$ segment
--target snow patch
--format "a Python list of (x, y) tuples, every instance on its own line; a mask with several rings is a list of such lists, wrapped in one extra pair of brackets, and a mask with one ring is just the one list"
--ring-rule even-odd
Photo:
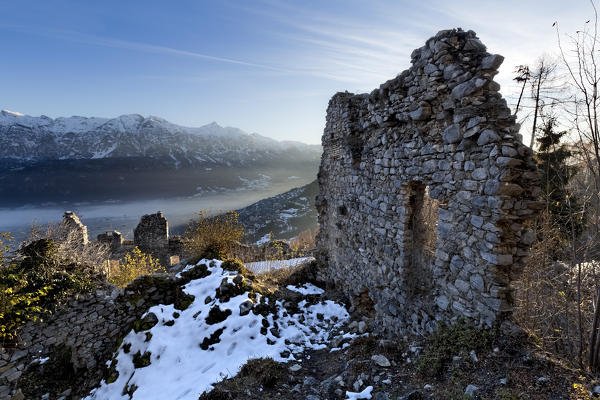
[(271, 270), (284, 268), (295, 267), (306, 262), (314, 261), (314, 257), (304, 257), (300, 258), (296, 258), (287, 260), (272, 260), (256, 262), (245, 263), (246, 268), (255, 273), (267, 272), (267, 271)]
[(326, 291), (314, 285), (309, 283), (305, 283), (304, 285), (292, 286), (294, 285), (288, 285), (287, 288), (288, 289), (295, 292), (305, 295), (317, 295), (322, 294)]
[(254, 244), (259, 246), (263, 244), (267, 243), (271, 240), (271, 236), (268, 232), (268, 234), (266, 234), (261, 238), (257, 241)]
[(372, 386), (369, 386), (366, 388), (361, 392), (351, 392), (347, 391), (345, 396), (347, 396), (345, 400), (350, 400), (367, 399), (371, 399), (372, 397), (371, 395), (373, 388)]
[[(304, 300), (299, 303), (299, 314), (289, 315), (280, 300), (274, 304), (276, 315), (270, 312), (264, 317), (253, 312), (241, 316), (240, 305), (252, 301), (246, 292), (223, 302), (215, 298), (215, 292), (223, 280), (232, 282), (237, 273), (223, 270), (220, 261), (201, 260), (198, 264), (208, 263), (209, 276), (191, 281), (182, 289), (196, 298), (186, 310), (176, 310), (173, 305), (158, 305), (150, 308), (148, 313), (153, 312), (160, 321), (148, 331), (136, 333), (132, 331), (126, 336), (115, 357), (118, 377), (113, 383), (102, 382), (86, 399), (165, 399), (196, 400), (201, 393), (212, 389), (212, 384), (226, 377), (234, 376), (249, 358), (270, 357), (279, 362), (296, 361), (295, 356), (307, 348), (316, 349), (325, 348), (333, 329), (337, 329), (350, 317), (344, 307), (329, 300), (311, 305)], [(206, 318), (214, 307), (231, 312), (223, 321), (212, 324), (206, 323)], [(140, 355), (149, 354), (150, 365), (136, 369), (133, 364), (133, 357), (138, 351)], [(217, 342), (201, 348), (200, 343), (212, 336), (218, 336)], [(268, 304), (269, 300), (257, 294), (256, 302)], [(123, 394), (124, 390), (135, 387), (132, 397)], [(261, 330), (264, 322), (277, 329)], [(184, 271), (194, 267), (188, 265)], [(210, 295), (212, 300), (204, 302)], [(126, 354), (124, 345), (129, 348)]]

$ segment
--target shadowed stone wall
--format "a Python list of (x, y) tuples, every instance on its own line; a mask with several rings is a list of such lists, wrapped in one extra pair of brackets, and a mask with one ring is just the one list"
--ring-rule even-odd
[[(533, 235), (526, 224), (540, 209), (537, 171), (531, 150), (523, 144), (515, 119), (498, 91), (500, 87), (493, 78), (503, 60), (503, 56), (489, 54), (474, 32), (457, 29), (440, 32), (411, 54), (412, 67), (368, 94), (338, 93), (330, 100), (322, 142), (324, 150), (319, 175), (320, 194), (317, 199), (320, 227), (317, 243), (322, 277), (344, 290), (358, 303), (367, 296), (375, 311), (378, 330), (389, 333), (408, 332), (419, 333), (434, 330), (439, 321), (450, 321), (464, 315), (483, 325), (491, 325), (509, 315), (512, 303), (510, 283), (522, 269)], [(432, 228), (433, 245), (429, 251), (423, 243), (426, 237), (417, 231)], [(424, 212), (438, 221), (423, 220)], [(437, 205), (437, 212), (427, 209)]]
[(159, 212), (142, 216), (139, 224), (134, 230), (134, 244), (139, 247), (142, 252), (159, 252), (163, 249), (167, 249), (169, 244), (169, 235), (168, 222), (161, 211)]

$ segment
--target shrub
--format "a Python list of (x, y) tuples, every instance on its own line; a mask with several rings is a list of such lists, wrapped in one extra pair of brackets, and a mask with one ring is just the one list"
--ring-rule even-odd
[(232, 256), (234, 245), (240, 241), (245, 233), (243, 227), (238, 220), (238, 215), (234, 210), (214, 217), (207, 216), (205, 211), (201, 211), (198, 219), (194, 221), (189, 225), (184, 238), (184, 248), (189, 257), (196, 261), (204, 258), (213, 259), (211, 258), (223, 259)]
[(417, 362), (417, 368), (420, 373), (426, 376), (435, 376), (442, 373), (446, 364), (455, 356), (461, 354), (465, 355), (469, 354), (470, 350), (480, 351), (488, 349), (492, 346), (493, 338), (492, 331), (478, 328), (460, 318), (454, 325), (443, 325), (436, 331), (429, 336), (425, 350)]
[(22, 257), (19, 261), (3, 266), (0, 270), (0, 339), (4, 345), (15, 343), (20, 328), (29, 320), (37, 320), (45, 314), (50, 312), (67, 297), (74, 293), (92, 290), (95, 286), (95, 279), (90, 270), (78, 265), (68, 263), (59, 256), (56, 245), (51, 239), (39, 239), (19, 249)]
[(316, 246), (316, 237), (320, 228), (316, 227), (318, 228), (305, 230), (299, 233), (295, 238), (291, 239), (289, 244), (292, 252), (292, 257), (304, 257), (310, 255)]
[(65, 231), (60, 225), (50, 224), (43, 226), (33, 224), (31, 228), (29, 235), (25, 243), (32, 243), (41, 239), (48, 239), (53, 241), (57, 257), (65, 263), (83, 265), (96, 271), (100, 271), (105, 272), (106, 265), (110, 252), (110, 247), (104, 243), (96, 242), (91, 242), (84, 246), (82, 245), (77, 233), (72, 230)]
[(120, 263), (116, 271), (109, 271), (109, 276), (108, 278), (110, 282), (121, 288), (126, 286), (135, 279), (140, 276), (149, 275), (156, 273), (166, 272), (166, 269), (161, 265), (157, 259), (148, 254), (142, 253), (140, 249), (136, 246), (133, 250), (125, 255), (124, 262)]
[(7, 257), (10, 250), (9, 243), (12, 239), (10, 232), (6, 233), (0, 232), (0, 267), (4, 266), (4, 265), (7, 261)]
[(285, 377), (284, 368), (278, 363), (271, 358), (260, 358), (248, 360), (242, 367), (239, 374), (243, 377), (251, 378), (264, 387), (271, 388), (280, 380)]

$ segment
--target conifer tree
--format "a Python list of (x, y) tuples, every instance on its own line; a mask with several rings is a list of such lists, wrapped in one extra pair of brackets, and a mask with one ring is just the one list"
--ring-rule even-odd
[(557, 131), (557, 122), (555, 117), (546, 117), (540, 128), (540, 134), (537, 140), (539, 147), (537, 154), (538, 167), (542, 175), (541, 185), (545, 198), (547, 211), (553, 224), (558, 230), (564, 239), (571, 238), (580, 234), (583, 227), (583, 221), (582, 208), (577, 198), (568, 186), (570, 180), (574, 177), (578, 170), (577, 166), (569, 162), (574, 153), (561, 141), (568, 131)]

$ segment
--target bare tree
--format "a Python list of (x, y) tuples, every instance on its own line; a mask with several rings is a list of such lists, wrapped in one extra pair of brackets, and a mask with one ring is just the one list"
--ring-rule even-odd
[(529, 70), (529, 66), (525, 65), (520, 65), (515, 68), (516, 77), (512, 79), (519, 83), (522, 83), (520, 94), (516, 105), (515, 114), (518, 114), (520, 104), (523, 97), (524, 91), (527, 83), (531, 75)]
[[(565, 110), (577, 135), (579, 149), (584, 158), (586, 171), (591, 178), (595, 190), (591, 190), (593, 197), (590, 203), (592, 224), (588, 226), (589, 236), (598, 237), (598, 231), (596, 221), (600, 213), (600, 203), (599, 199), (600, 185), (600, 132), (598, 128), (598, 84), (600, 77), (597, 59), (598, 35), (598, 12), (594, 0), (589, 0), (593, 10), (594, 17), (583, 24), (583, 28), (570, 35), (565, 36), (569, 44), (566, 51), (557, 21), (555, 23), (558, 45), (562, 62), (567, 72), (568, 80), (573, 97), (566, 104)], [(596, 281), (596, 292), (594, 304), (594, 316), (591, 328), (588, 357), (588, 362), (591, 369), (596, 371), (600, 369), (600, 289)], [(581, 292), (581, 263), (579, 263), (578, 280), (578, 296)], [(580, 335), (583, 330), (580, 326)]]

